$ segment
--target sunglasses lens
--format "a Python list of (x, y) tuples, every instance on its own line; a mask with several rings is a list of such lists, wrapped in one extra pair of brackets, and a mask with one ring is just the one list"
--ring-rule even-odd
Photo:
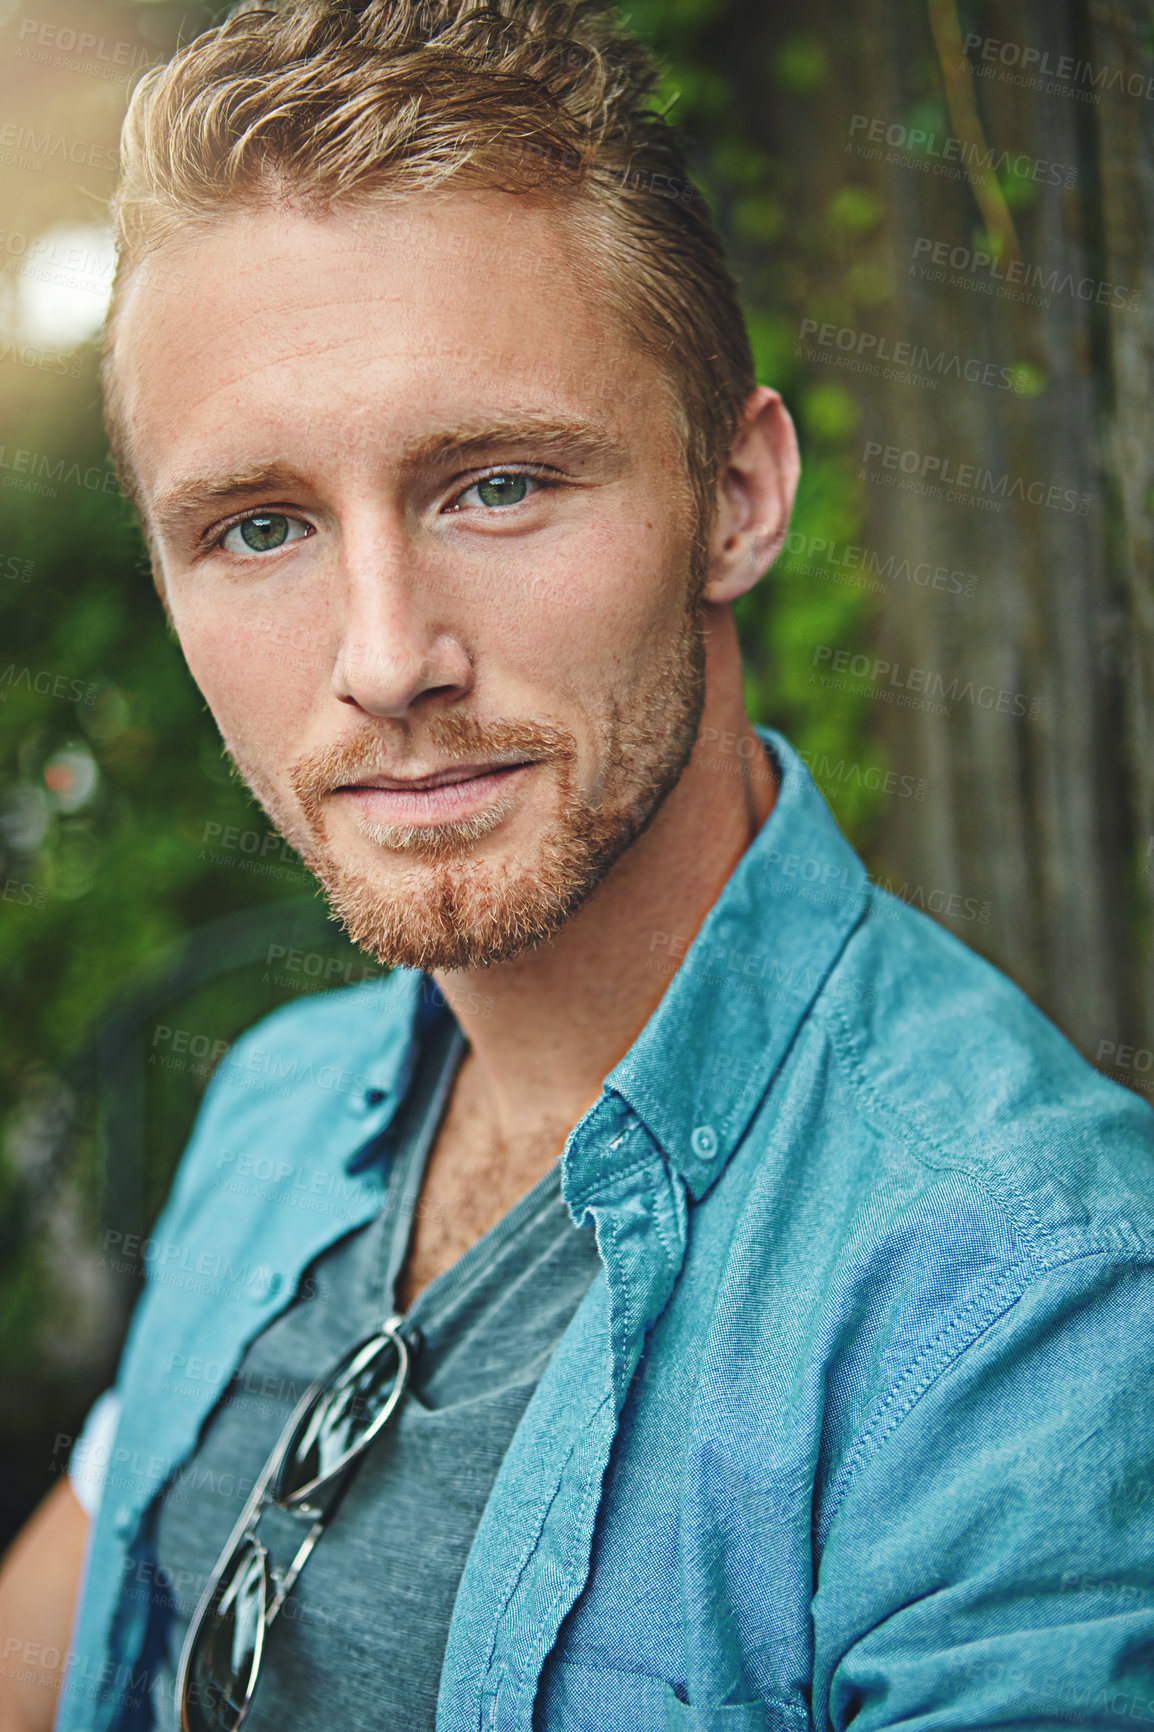
[(265, 1550), (252, 1540), (243, 1543), (230, 1574), (223, 1580), (214, 1607), (206, 1616), (191, 1664), (185, 1696), (186, 1723), (190, 1732), (234, 1732), (241, 1722), (255, 1686), (263, 1643), (268, 1583)]
[(400, 1398), (406, 1366), (392, 1337), (376, 1337), (358, 1347), (321, 1391), (303, 1415), (276, 1482), (275, 1495), (279, 1502), (291, 1502), (334, 1473), (359, 1451), (380, 1430)]

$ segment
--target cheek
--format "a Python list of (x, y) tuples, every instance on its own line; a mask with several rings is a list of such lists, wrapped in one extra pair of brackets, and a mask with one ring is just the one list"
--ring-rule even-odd
[(323, 656), (315, 633), (311, 636), (297, 626), (290, 615), (247, 616), (242, 625), (231, 610), (173, 605), (174, 623), (187, 664), (224, 737), (231, 742), (286, 744), (293, 736), (295, 720), (308, 712), (318, 681), (324, 678)]
[(665, 659), (682, 634), (689, 584), (689, 550), (681, 542), (661, 532), (660, 526), (647, 526), (617, 550), (617, 557), (594, 607), (588, 646), (603, 671), (606, 685), (611, 685), (627, 707), (632, 693), (649, 683), (650, 670)]
[(594, 685), (618, 684), (618, 678), (648, 664), (681, 625), (689, 586), (689, 544), (652, 515), (628, 514), (542, 561), (519, 584), (492, 617), (503, 622), (496, 638), (511, 647), (518, 640), (539, 669), (564, 680), (567, 669), (575, 681), (588, 678)]

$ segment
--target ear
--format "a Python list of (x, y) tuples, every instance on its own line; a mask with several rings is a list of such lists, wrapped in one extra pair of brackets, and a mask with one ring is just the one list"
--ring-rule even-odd
[(717, 509), (708, 544), (708, 571), (704, 599), (719, 604), (733, 601), (753, 587), (777, 557), (786, 535), (800, 474), (800, 459), (794, 426), (778, 392), (759, 386), (746, 398), (728, 462), (719, 478)]

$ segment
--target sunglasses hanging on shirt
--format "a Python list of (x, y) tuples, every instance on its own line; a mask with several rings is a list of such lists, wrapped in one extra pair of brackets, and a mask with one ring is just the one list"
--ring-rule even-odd
[[(364, 1454), (396, 1410), (409, 1377), (411, 1344), (402, 1332), (402, 1318), (394, 1316), (347, 1352), (333, 1370), (306, 1390), (276, 1443), (223, 1550), (192, 1619), (181, 1653), (175, 1696), (182, 1732), (236, 1732), (246, 1717), (259, 1681), (266, 1637), (314, 1547), (331, 1520)], [(286, 1572), (278, 1579), (256, 1531), (265, 1510), (275, 1506), (311, 1524)]]

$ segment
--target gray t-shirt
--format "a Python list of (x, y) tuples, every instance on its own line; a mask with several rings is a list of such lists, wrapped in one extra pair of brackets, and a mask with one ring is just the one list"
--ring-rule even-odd
[[(451, 1267), (424, 1288), (407, 1315), (422, 1337), (402, 1404), (369, 1451), (268, 1636), (259, 1680), (244, 1732), (359, 1732), (432, 1732), (444, 1647), (461, 1572), (500, 1463), (541, 1374), (601, 1264), (591, 1228), (576, 1229), (561, 1198), (558, 1164)], [(158, 1728), (177, 1727), (173, 1696), (176, 1668), (188, 1621), (249, 1491), (303, 1390), (393, 1310), (393, 1290), (404, 1256), (426, 1161), (464, 1048), (451, 1024), (416, 1079), (382, 1211), (372, 1223), (348, 1235), (311, 1264), (298, 1301), (255, 1338), (201, 1436), (198, 1449), (171, 1480), (154, 1515), (153, 1710)], [(281, 1570), (302, 1537), (294, 1519), (272, 1509), (261, 1518), (260, 1535)]]

